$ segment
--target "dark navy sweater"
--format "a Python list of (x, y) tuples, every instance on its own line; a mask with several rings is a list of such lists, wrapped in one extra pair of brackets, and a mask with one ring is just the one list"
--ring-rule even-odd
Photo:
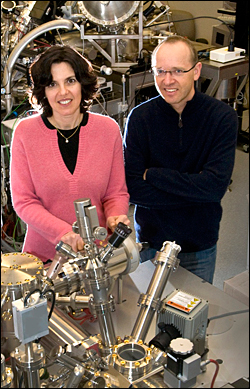
[[(190, 252), (204, 250), (213, 246), (217, 242), (219, 233), (219, 226), (222, 215), (221, 200), (225, 193), (229, 184), (234, 164), (237, 139), (237, 115), (234, 109), (223, 102), (197, 91), (192, 100), (188, 102), (181, 116), (160, 96), (155, 97), (148, 101), (143, 103), (132, 110), (127, 120), (124, 136), (124, 145), (126, 178), (131, 203), (135, 204), (135, 227), (137, 240), (143, 242), (148, 241), (151, 247), (160, 250), (164, 241), (174, 241), (181, 246), (182, 252)], [(143, 177), (144, 170), (148, 169), (145, 181)]]

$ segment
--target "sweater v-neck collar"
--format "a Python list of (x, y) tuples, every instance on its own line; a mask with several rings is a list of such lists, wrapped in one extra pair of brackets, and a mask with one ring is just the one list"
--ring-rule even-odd
[[(57, 132), (54, 126), (47, 120), (51, 128), (47, 127), (43, 118), (40, 114), (41, 127), (43, 131), (49, 135), (52, 149), (58, 164), (64, 173), (68, 178), (72, 184), (76, 185), (77, 179), (81, 173), (81, 166), (83, 166), (84, 158), (84, 152), (82, 149), (84, 146), (84, 141), (85, 133), (84, 131), (80, 137), (79, 135), (79, 144), (77, 160), (73, 174), (69, 171), (64, 162), (59, 148), (58, 141)], [(81, 132), (82, 123), (84, 120), (86, 113), (87, 115), (87, 124), (90, 124), (91, 120), (90, 115), (86, 112), (81, 123), (80, 128)], [(86, 122), (85, 125), (86, 127)]]
[[(52, 124), (50, 122), (47, 117), (43, 114), (42, 113), (41, 117), (43, 121), (47, 128), (51, 129), (52, 130), (56, 129), (56, 127)], [(87, 124), (88, 120), (88, 112), (85, 112), (83, 116), (82, 120), (80, 124), (80, 127), (85, 126)], [(75, 127), (69, 130), (64, 130), (60, 129), (60, 131), (70, 131), (75, 129), (77, 127)]]
[(201, 105), (202, 103), (201, 99), (197, 98), (200, 93), (195, 89), (195, 93), (192, 99), (188, 101), (181, 114), (180, 114), (168, 103), (160, 96), (160, 98), (158, 101), (159, 104), (162, 110), (163, 109), (168, 114), (175, 115), (179, 118), (180, 117), (184, 117), (182, 116), (187, 114), (185, 113), (192, 113), (195, 109), (196, 111), (197, 107)]

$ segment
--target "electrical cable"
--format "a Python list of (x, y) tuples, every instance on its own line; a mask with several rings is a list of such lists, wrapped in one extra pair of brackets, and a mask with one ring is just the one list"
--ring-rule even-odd
[(15, 251), (17, 249), (15, 244), (16, 244), (15, 236), (15, 232), (19, 221), (20, 221), (20, 218), (18, 217), (15, 224), (13, 231), (13, 237), (12, 235), (13, 239), (13, 244)]
[(61, 35), (58, 29), (56, 29), (59, 39), (59, 41), (60, 45), (64, 46), (64, 42), (62, 40)]
[[(230, 40), (233, 40), (232, 33), (232, 29), (230, 27), (229, 23), (227, 23), (223, 20), (215, 17), (205, 16), (200, 16), (196, 17), (190, 18), (178, 20), (171, 20), (170, 22), (166, 21), (158, 23), (153, 23), (155, 24), (150, 25), (150, 27), (164, 24), (173, 23), (189, 21), (199, 19), (204, 19), (204, 18), (217, 20), (226, 25), (230, 33)], [(142, 27), (145, 28), (146, 28), (146, 26)]]
[[(15, 27), (17, 31), (23, 35), (24, 35), (26, 34), (17, 27), (17, 23), (13, 21), (12, 22)], [(19, 37), (18, 35), (18, 39), (19, 41)]]
[(51, 44), (41, 41), (37, 40), (34, 40), (34, 42), (41, 44), (45, 45), (43, 46), (46, 47), (51, 47)]
[(85, 321), (89, 320), (89, 322), (94, 322), (95, 320), (95, 318), (91, 315), (86, 316), (79, 324), (82, 325)]
[(37, 288), (27, 294), (24, 299), (24, 307), (27, 307), (27, 301), (30, 296), (35, 293), (38, 292), (40, 293), (40, 298), (43, 296), (42, 291), (39, 289)]
[(84, 319), (86, 316), (87, 315), (79, 316), (81, 317), (77, 316), (76, 317), (70, 313), (67, 314), (72, 318), (72, 319), (76, 321), (80, 321)]
[(217, 376), (218, 374), (219, 368), (219, 364), (216, 360), (212, 359), (210, 359), (208, 360), (216, 365), (216, 369), (213, 377), (211, 383), (210, 388), (214, 388), (214, 384)]
[(6, 120), (9, 116), (17, 110), (29, 97), (27, 95), (24, 100), (10, 113), (5, 116), (2, 120), (2, 122)]
[(103, 112), (105, 112), (107, 116), (110, 116), (108, 112), (106, 111), (104, 107), (98, 99), (99, 98), (95, 97), (94, 100), (96, 100), (99, 105), (100, 105), (103, 110)]
[(52, 293), (52, 295), (53, 297), (51, 306), (50, 311), (48, 317), (48, 321), (49, 321), (52, 315), (55, 304), (55, 301), (56, 299), (54, 290), (50, 289), (49, 289), (44, 292), (42, 292), (42, 295), (44, 295), (48, 293), (48, 292)]
[[(1, 244), (10, 252), (17, 252), (15, 251), (21, 252), (23, 244), (22, 242), (14, 242), (13, 239), (13, 238), (8, 235), (3, 228), (1, 228), (1, 232), (5, 235), (5, 238), (1, 238)], [(14, 246), (14, 243), (15, 243), (16, 246), (15, 249), (11, 246)]]
[(20, 378), (18, 387), (21, 388), (22, 388), (22, 386), (24, 378), (24, 374), (22, 373)]
[(147, 62), (145, 62), (145, 68), (143, 76), (143, 79), (139, 89), (138, 89), (130, 103), (125, 113), (123, 114), (127, 114), (129, 111), (136, 97), (137, 97), (141, 90), (144, 84), (146, 76), (146, 73), (148, 69), (147, 68)]
[(104, 96), (101, 91), (100, 89), (99, 93), (103, 100), (103, 105), (104, 107), (106, 113), (107, 111), (106, 109), (107, 103)]
[(1, 247), (5, 249), (9, 252), (15, 252), (15, 251), (12, 246), (8, 243), (2, 238), (1, 239)]
[(27, 302), (30, 296), (35, 293), (38, 292), (40, 293), (40, 299), (48, 293), (52, 293), (53, 298), (50, 310), (48, 317), (48, 321), (50, 320), (55, 304), (55, 299), (56, 301), (55, 294), (54, 290), (50, 289), (49, 289), (44, 292), (43, 292), (38, 288), (35, 289), (27, 294), (24, 299), (24, 307), (27, 307)]
[(249, 312), (249, 309), (244, 310), (225, 313), (221, 315), (215, 316), (208, 318), (208, 322), (209, 321), (225, 317), (234, 315), (239, 314), (245, 313)]
[(67, 314), (72, 318), (72, 319), (76, 321), (80, 321), (80, 323), (78, 324), (82, 325), (85, 321), (89, 320), (89, 322), (93, 322), (97, 320), (96, 319), (89, 310), (90, 309), (86, 308), (84, 309), (85, 315), (76, 317), (70, 313)]

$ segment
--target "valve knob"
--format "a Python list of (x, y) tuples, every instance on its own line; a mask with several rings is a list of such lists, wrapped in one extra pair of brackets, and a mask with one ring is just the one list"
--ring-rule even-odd
[(119, 222), (114, 232), (109, 239), (109, 242), (113, 247), (118, 248), (121, 244), (128, 236), (128, 235), (132, 233), (132, 229), (128, 226), (125, 224), (121, 222)]

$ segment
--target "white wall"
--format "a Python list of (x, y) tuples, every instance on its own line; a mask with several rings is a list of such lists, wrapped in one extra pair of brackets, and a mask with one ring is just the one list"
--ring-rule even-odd
[[(169, 5), (170, 9), (176, 9), (190, 12), (194, 17), (207, 16), (220, 18), (221, 14), (216, 11), (220, 8), (223, 8), (223, 1), (162, 1), (162, 3)], [(218, 25), (222, 23), (213, 19), (195, 19), (196, 38), (205, 38), (211, 44), (213, 25)]]

